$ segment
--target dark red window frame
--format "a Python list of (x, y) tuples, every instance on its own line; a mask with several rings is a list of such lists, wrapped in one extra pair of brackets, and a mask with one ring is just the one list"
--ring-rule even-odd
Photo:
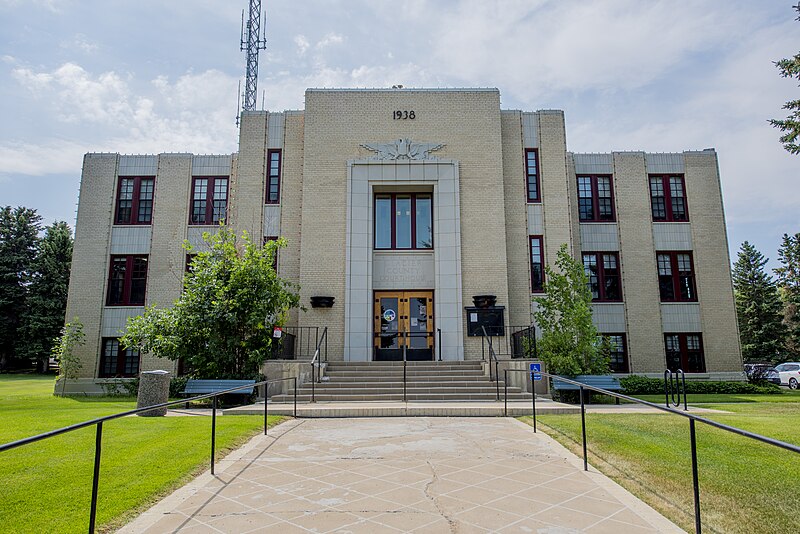
[(692, 332), (690, 333), (665, 333), (664, 337), (666, 360), (667, 368), (673, 371), (680, 369), (687, 373), (706, 373), (703, 342), (701, 333)]
[(281, 176), (282, 154), (281, 150), (276, 149), (274, 150), (268, 150), (267, 159), (266, 188), (266, 204), (280, 204), (280, 186)]
[[(613, 186), (613, 179), (612, 175), (589, 175), (583, 174), (577, 176), (579, 215), (580, 222), (616, 222)], [(584, 209), (582, 207), (582, 201), (587, 200), (587, 197), (581, 197), (581, 178), (589, 179), (590, 191), (591, 196), (588, 198), (592, 212), (591, 217), (586, 217)], [(602, 197), (603, 201), (608, 200), (608, 216), (601, 216), (601, 205), (606, 203), (601, 201), (598, 179), (608, 179), (608, 197)]]
[[(527, 148), (525, 151), (525, 164), (526, 186), (526, 195), (528, 203), (537, 203), (541, 202), (540, 164), (538, 156), (538, 149), (534, 148)], [(532, 157), (534, 169), (531, 169), (530, 163)]]
[(118, 338), (103, 338), (99, 374), (99, 378), (120, 377), (134, 377), (139, 374), (140, 364), (140, 351), (136, 349), (127, 348), (123, 348)]
[[(586, 256), (594, 256), (597, 275), (598, 297), (594, 298), (594, 292), (592, 292), (594, 302), (623, 302), (621, 275), (621, 267), (618, 252), (598, 252), (584, 251), (582, 254), (582, 262), (588, 279), (590, 290), (592, 289), (591, 273), (587, 272)], [(613, 256), (616, 264), (616, 274), (606, 272), (605, 261), (605, 256)], [(608, 296), (609, 290), (608, 284), (613, 282), (613, 278), (616, 278), (617, 296)]]
[[(656, 251), (656, 259), (660, 298), (661, 302), (694, 302), (698, 301), (693, 260), (693, 255), (691, 251)], [(685, 261), (679, 263), (679, 256), (688, 256), (689, 271), (678, 268), (686, 265)], [(664, 270), (668, 265), (670, 272), (665, 274)], [(668, 257), (669, 262), (663, 261), (664, 257)]]
[[(119, 176), (116, 195), (114, 225), (151, 225), (154, 199), (155, 176)], [(123, 184), (131, 183), (129, 192), (126, 186), (125, 198), (123, 198)]]
[(145, 302), (148, 261), (148, 255), (112, 255), (110, 259), (106, 306), (143, 306)]
[[(215, 225), (226, 219), (230, 181), (228, 176), (196, 176), (192, 178), (192, 186), (189, 215), (189, 225)], [(216, 198), (216, 191), (218, 182), (225, 180), (224, 199)], [(196, 199), (198, 185), (201, 180), (206, 180), (206, 187), (205, 194)], [(219, 201), (223, 203), (221, 210), (217, 210)]]
[[(650, 174), (648, 178), (648, 187), (650, 191), (652, 220), (655, 222), (689, 222), (689, 216), (687, 196), (684, 175), (680, 174), (654, 175)], [(674, 178), (680, 185), (683, 195), (679, 197), (673, 194), (671, 184)], [(660, 181), (660, 186), (661, 196), (654, 195), (653, 186), (656, 180)], [(658, 198), (663, 199), (663, 207), (659, 205), (662, 201), (657, 201)]]
[[(416, 250), (433, 251), (434, 247), (433, 236), (434, 236), (433, 219), (433, 194), (426, 192), (419, 192), (407, 193), (399, 192), (397, 193), (376, 193), (373, 198), (373, 244), (374, 250)], [(396, 214), (397, 208), (396, 206), (398, 197), (410, 197), (411, 201), (410, 214), (411, 229), (410, 242), (410, 247), (399, 248), (397, 245), (397, 227)], [(378, 224), (377, 215), (377, 201), (379, 198), (384, 199), (389, 196), (391, 203), (391, 247), (378, 247), (378, 235), (377, 228)], [(431, 247), (417, 247), (418, 238), (417, 233), (417, 197), (427, 198), (430, 203), (431, 211), (429, 215), (431, 224), (430, 235)]]
[(544, 292), (545, 271), (544, 254), (544, 237), (541, 235), (531, 235), (529, 238), (529, 248), (531, 291), (533, 293), (539, 293)]
[(630, 369), (628, 355), (626, 333), (618, 333), (612, 332), (610, 333), (602, 333), (601, 335), (608, 338), (613, 336), (621, 338), (622, 347), (622, 351), (614, 351), (612, 345), (612, 354), (619, 354), (621, 361), (615, 361), (613, 356), (611, 357), (610, 366), (613, 373), (628, 373)]

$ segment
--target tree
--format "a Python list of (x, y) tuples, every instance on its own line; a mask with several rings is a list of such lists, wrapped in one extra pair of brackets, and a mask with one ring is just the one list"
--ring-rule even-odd
[(546, 267), (546, 272), (544, 288), (546, 295), (532, 299), (538, 304), (538, 310), (533, 314), (542, 334), (537, 345), (539, 356), (547, 364), (548, 372), (570, 376), (582, 374), (606, 374), (610, 372), (608, 344), (604, 343), (592, 321), (592, 296), (583, 266), (569, 255), (567, 245), (563, 244), (557, 253), (556, 270)]
[(63, 326), (66, 307), (73, 243), (71, 231), (67, 223), (58, 221), (45, 228), (44, 237), (38, 242), (36, 256), (32, 264), (32, 279), (28, 288), (27, 305), (21, 319), (20, 336), (17, 352), (18, 357), (38, 361), (40, 372), (46, 372), (53, 341)]
[(743, 356), (745, 363), (774, 362), (780, 360), (783, 353), (786, 336), (786, 328), (783, 323), (782, 305), (777, 286), (771, 276), (765, 272), (764, 267), (768, 261), (753, 245), (746, 241), (742, 245), (732, 271), (735, 301)]
[(34, 210), (23, 207), (12, 208), (7, 206), (0, 209), (0, 369), (7, 368), (16, 357), (20, 320), (25, 308), (27, 287), (31, 279), (31, 267), (35, 254), (41, 218)]
[[(284, 323), (289, 310), (300, 305), (295, 285), (277, 276), (273, 266), (273, 259), (279, 247), (285, 246), (285, 240), (270, 241), (261, 246), (254, 244), (244, 232), (241, 245), (232, 230), (223, 226), (217, 234), (203, 234), (209, 250), (197, 253), (192, 262), (190, 272), (185, 275), (183, 293), (171, 308), (148, 307), (142, 316), (128, 319), (126, 334), (120, 339), (126, 347), (137, 347), (143, 351), (174, 360), (182, 358), (197, 378), (214, 378), (249, 379), (260, 375), (260, 366), (270, 352), (273, 328)], [(187, 251), (192, 252), (192, 248), (186, 244)]]
[(81, 346), (85, 343), (85, 336), (83, 332), (83, 325), (76, 316), (72, 322), (66, 324), (62, 327), (60, 336), (53, 340), (52, 347), (52, 355), (59, 363), (59, 376), (62, 380), (62, 396), (64, 395), (66, 387), (66, 383), (68, 379), (77, 379), (82, 365), (80, 357), (73, 352), (76, 347)]
[[(800, 154), (800, 100), (792, 100), (787, 102), (783, 105), (783, 109), (789, 110), (790, 112), (787, 118), (783, 120), (771, 119), (769, 122), (775, 127), (786, 133), (780, 137), (781, 144), (783, 142), (784, 149), (793, 154)], [(785, 78), (796, 78), (800, 79), (800, 52), (793, 57), (781, 59), (775, 63), (780, 72), (781, 76)], [(800, 14), (800, 3), (792, 7)], [(796, 20), (800, 21), (800, 15)]]
[(777, 276), (779, 292), (783, 305), (783, 322), (788, 330), (786, 346), (787, 356), (794, 360), (800, 358), (800, 232), (793, 235), (784, 234), (778, 252), (778, 256), (781, 266), (775, 269)]

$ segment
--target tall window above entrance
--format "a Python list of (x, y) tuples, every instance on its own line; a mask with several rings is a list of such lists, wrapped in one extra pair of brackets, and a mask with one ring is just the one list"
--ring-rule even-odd
[(393, 250), (414, 249), (433, 249), (432, 216), (432, 195), (428, 193), (386, 193), (375, 195), (375, 212), (374, 243), (375, 249)]

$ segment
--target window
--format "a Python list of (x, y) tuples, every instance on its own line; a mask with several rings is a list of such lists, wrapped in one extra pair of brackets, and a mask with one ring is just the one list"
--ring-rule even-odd
[(221, 221), (225, 221), (226, 215), (228, 188), (228, 177), (195, 177), (193, 180), (191, 214), (190, 224), (197, 225), (208, 225), (217, 224)]
[(617, 373), (628, 373), (629, 369), (626, 345), (625, 333), (611, 333), (609, 334), (600, 334), (607, 339), (610, 345), (610, 367), (612, 372)]
[(693, 268), (692, 256), (690, 252), (657, 252), (657, 261), (660, 296), (662, 302), (688, 302), (697, 300)]
[[(274, 252), (273, 262), (272, 264), (273, 270), (277, 272), (278, 268), (278, 256), (279, 250), (277, 247)], [(264, 236), (264, 246), (268, 242), (273, 241), (277, 241), (279, 237), (277, 236)]]
[(651, 199), (652, 217), (654, 221), (688, 221), (688, 217), (686, 201), (684, 177), (681, 175), (651, 175), (649, 178)]
[(688, 373), (700, 373), (705, 372), (705, 367), (701, 334), (697, 333), (687, 333), (673, 334), (665, 334), (665, 347), (667, 364), (667, 368), (673, 371), (680, 369)]
[(266, 197), (266, 204), (279, 204), (280, 188), (281, 164), (281, 150), (268, 150), (268, 156), (267, 180), (266, 189), (267, 187)]
[(111, 306), (118, 305), (124, 305), (135, 306), (144, 305), (145, 299), (148, 257), (128, 255), (129, 256), (111, 256), (108, 286), (107, 305)]
[(577, 178), (579, 209), (579, 219), (583, 222), (603, 222), (615, 220), (613, 202), (613, 198), (611, 176), (578, 176)]
[(154, 188), (154, 177), (127, 177), (121, 176), (119, 179), (114, 224), (122, 225), (141, 224), (151, 224), (152, 216)]
[(584, 252), (582, 256), (584, 268), (592, 295), (594, 301), (622, 301), (620, 278), (620, 274), (618, 254), (614, 252)]
[(432, 230), (432, 197), (430, 193), (388, 194), (375, 194), (375, 239), (374, 243), (375, 249), (433, 249)]
[(537, 149), (526, 149), (525, 152), (526, 186), (527, 190), (527, 200), (529, 203), (536, 202), (541, 202), (539, 176), (538, 153)]
[(103, 343), (99, 377), (135, 377), (139, 374), (140, 352), (136, 349), (125, 349), (121, 346), (118, 338), (104, 338)]
[(544, 263), (543, 240), (543, 236), (529, 236), (531, 272), (531, 293), (544, 292)]
[(192, 263), (194, 259), (197, 255), (197, 253), (188, 253), (187, 255), (186, 253), (185, 264), (185, 272), (188, 273), (193, 271), (193, 268)]

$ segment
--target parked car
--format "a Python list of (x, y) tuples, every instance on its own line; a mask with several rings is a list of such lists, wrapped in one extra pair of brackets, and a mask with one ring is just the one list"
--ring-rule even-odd
[(786, 362), (775, 366), (775, 368), (769, 371), (766, 378), (770, 382), (775, 384), (788, 386), (791, 390), (797, 390), (800, 386), (800, 362)]
[(744, 366), (744, 370), (747, 376), (748, 381), (753, 382), (764, 380), (768, 380), (769, 373), (774, 370), (773, 364), (769, 363), (746, 363)]

